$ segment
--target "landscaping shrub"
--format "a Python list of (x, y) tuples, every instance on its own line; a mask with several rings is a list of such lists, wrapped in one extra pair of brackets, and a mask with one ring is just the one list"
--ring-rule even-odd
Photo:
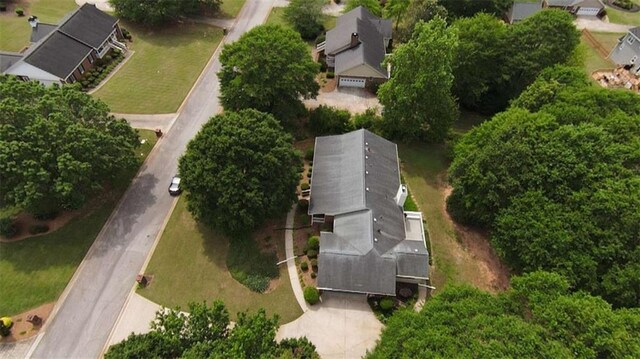
[(326, 33), (322, 33), (316, 38), (315, 43), (317, 45), (325, 41), (326, 41)]
[(320, 295), (318, 289), (314, 287), (309, 286), (304, 288), (304, 295), (305, 301), (311, 305), (312, 305), (316, 304), (319, 300)]
[(55, 219), (59, 214), (59, 211), (55, 210), (50, 210), (48, 211), (40, 211), (33, 213), (33, 217), (38, 220), (44, 221), (51, 220)]
[(349, 131), (352, 129), (350, 121), (350, 115), (348, 111), (336, 109), (337, 108), (322, 105), (310, 112), (309, 125), (312, 132), (316, 135), (324, 135), (341, 134)]
[(629, 10), (633, 8), (633, 4), (632, 0), (614, 0), (613, 3), (615, 5), (619, 7), (624, 9)]
[(21, 7), (17, 7), (15, 10), (15, 12), (19, 17), (24, 16), (24, 11)]
[(28, 228), (29, 233), (33, 235), (48, 232), (49, 230), (49, 226), (45, 224), (33, 224), (35, 225), (30, 225)]
[(308, 252), (307, 250), (307, 255), (310, 259), (317, 258), (318, 252), (316, 249), (313, 249), (309, 247)]
[(318, 262), (316, 258), (314, 258), (310, 260), (310, 263), (313, 271), (316, 272), (317, 272), (318, 268)]
[(305, 151), (304, 159), (308, 161), (313, 161), (314, 154), (314, 150), (315, 149), (311, 148)]
[(258, 275), (248, 275), (245, 279), (243, 283), (246, 286), (251, 290), (255, 292), (262, 293), (268, 289), (270, 281), (270, 278), (264, 276)]
[(317, 273), (315, 272), (313, 272), (310, 274), (311, 278), (315, 279), (317, 277)]
[(335, 76), (334, 72), (327, 72), (326, 77), (329, 79), (333, 79)]
[(308, 199), (306, 199), (302, 198), (304, 199), (299, 199), (298, 202), (299, 209), (302, 213), (306, 213), (308, 209), (309, 205), (309, 203)]
[(309, 171), (306, 175), (307, 178), (311, 178), (312, 177), (312, 173), (310, 172)]
[(387, 297), (380, 299), (379, 305), (381, 310), (387, 312), (394, 308), (394, 303), (392, 299)]
[(108, 55), (104, 56), (105, 63), (106, 61), (107, 63), (113, 60), (113, 57), (111, 55)]
[(8, 217), (4, 217), (0, 218), (0, 235), (1, 235), (6, 238), (11, 238), (17, 234), (19, 229), (17, 225), (15, 223), (12, 218)]
[(323, 58), (319, 60), (320, 66), (320, 72), (326, 72), (328, 68), (328, 66), (324, 58)]
[(360, 129), (362, 128), (371, 130), (375, 132), (375, 128), (376, 124), (380, 122), (381, 118), (382, 117), (377, 114), (377, 110), (374, 108), (369, 108), (363, 113), (357, 114), (353, 116), (352, 121), (352, 125), (354, 129)]
[(301, 270), (305, 272), (308, 271), (309, 267), (308, 263), (309, 262), (305, 261), (300, 264), (300, 266)]
[(308, 238), (308, 243), (307, 241), (308, 248), (314, 250), (318, 251), (319, 249), (319, 237), (317, 236), (312, 236)]
[(308, 190), (310, 187), (309, 183), (303, 182), (305, 183), (303, 183), (300, 185), (302, 190)]
[(89, 86), (90, 85), (90, 81), (84, 80), (86, 81), (82, 81), (81, 83), (83, 88), (84, 87), (85, 88)]

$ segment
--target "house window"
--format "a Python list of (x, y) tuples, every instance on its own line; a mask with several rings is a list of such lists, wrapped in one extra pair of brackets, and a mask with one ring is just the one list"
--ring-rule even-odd
[(94, 53), (90, 53), (88, 57), (89, 58), (89, 62), (92, 64), (94, 63), (95, 59), (94, 55), (92, 54)]
[(81, 63), (78, 68), (78, 69), (81, 75), (82, 74), (85, 72), (85, 69), (83, 65)]
[(30, 80), (28, 76), (17, 76), (20, 80), (24, 81), (28, 81)]
[(633, 44), (635, 40), (635, 38), (633, 36), (629, 35), (627, 39), (627, 41), (629, 44)]
[(69, 83), (72, 83), (77, 81), (77, 80), (74, 74), (71, 74), (68, 80)]

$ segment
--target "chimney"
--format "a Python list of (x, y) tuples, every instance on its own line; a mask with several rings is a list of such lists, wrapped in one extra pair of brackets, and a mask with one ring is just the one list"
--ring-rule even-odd
[(28, 22), (32, 28), (37, 29), (39, 21), (37, 16), (31, 16), (28, 18)]
[(359, 37), (357, 32), (353, 32), (351, 35), (351, 39), (350, 48), (352, 48), (356, 46), (360, 43), (359, 41)]
[(404, 204), (407, 197), (407, 188), (404, 184), (400, 184), (398, 191), (394, 199), (395, 199), (396, 202), (398, 206), (403, 207)]

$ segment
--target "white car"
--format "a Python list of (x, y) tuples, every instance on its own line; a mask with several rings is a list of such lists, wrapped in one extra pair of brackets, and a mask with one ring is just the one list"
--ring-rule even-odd
[(171, 181), (170, 185), (168, 189), (170, 195), (174, 196), (175, 195), (179, 195), (182, 191), (181, 187), (180, 186), (181, 181), (180, 177), (176, 176), (174, 176)]

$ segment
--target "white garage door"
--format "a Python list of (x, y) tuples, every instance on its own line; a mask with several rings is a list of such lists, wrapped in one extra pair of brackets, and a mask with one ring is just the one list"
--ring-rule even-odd
[(600, 11), (600, 9), (599, 8), (581, 7), (580, 7), (577, 12), (576, 14), (579, 16), (597, 16)]
[(364, 88), (365, 86), (366, 80), (364, 79), (358, 78), (344, 77), (340, 77), (339, 84), (340, 87), (353, 87)]

